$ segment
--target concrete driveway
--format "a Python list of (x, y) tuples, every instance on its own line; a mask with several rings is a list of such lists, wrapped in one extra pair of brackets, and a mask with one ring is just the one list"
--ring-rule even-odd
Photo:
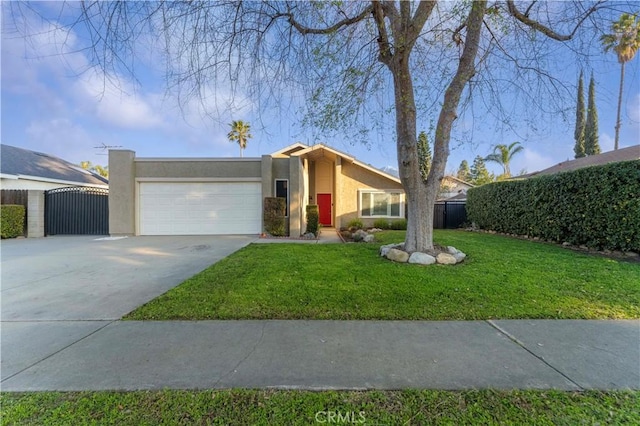
[(4, 240), (1, 246), (1, 321), (115, 320), (172, 288), (191, 276), (255, 240), (256, 236), (178, 236), (132, 237), (119, 239), (84, 236), (67, 236), (32, 239)]

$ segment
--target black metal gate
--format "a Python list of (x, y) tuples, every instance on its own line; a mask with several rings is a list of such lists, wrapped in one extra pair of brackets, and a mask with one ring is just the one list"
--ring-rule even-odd
[(63, 187), (45, 191), (45, 235), (75, 234), (96, 235), (108, 235), (109, 231), (108, 200), (108, 189), (88, 187)]
[(445, 201), (435, 203), (434, 218), (434, 222), (433, 224), (435, 229), (453, 229), (461, 227), (467, 219), (466, 208), (466, 201)]

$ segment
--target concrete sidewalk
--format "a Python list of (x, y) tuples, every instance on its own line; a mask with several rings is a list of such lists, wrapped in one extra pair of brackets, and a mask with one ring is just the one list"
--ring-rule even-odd
[(640, 389), (640, 321), (605, 321), (503, 320), (499, 321), (181, 321), (70, 321), (2, 322), (2, 391), (181, 389), (221, 388), (347, 389), (404, 389), (408, 388), (451, 389)]

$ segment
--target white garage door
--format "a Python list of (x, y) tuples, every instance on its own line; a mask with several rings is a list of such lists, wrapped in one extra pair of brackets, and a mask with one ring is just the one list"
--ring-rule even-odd
[(141, 182), (139, 186), (139, 222), (141, 235), (195, 235), (218, 234), (259, 234), (261, 230), (261, 182)]

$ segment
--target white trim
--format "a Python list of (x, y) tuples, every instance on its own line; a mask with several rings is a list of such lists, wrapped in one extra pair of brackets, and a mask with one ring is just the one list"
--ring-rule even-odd
[(269, 155), (273, 157), (277, 157), (286, 155), (283, 153), (293, 150), (297, 148), (305, 149), (309, 147), (309, 146), (304, 144), (300, 142), (296, 142), (277, 151), (270, 154)]
[(263, 181), (261, 177), (188, 177), (184, 178), (164, 177), (136, 177), (135, 180), (137, 182), (259, 182)]
[(4, 179), (17, 180), (20, 178), (16, 175), (0, 173), (0, 178)]
[[(286, 208), (286, 213), (289, 213), (290, 207), (290, 192), (289, 179), (281, 178), (274, 178), (274, 197), (277, 197), (277, 181), (285, 181), (287, 182), (286, 191), (287, 189)], [(289, 214), (285, 214), (285, 218), (289, 218)]]
[[(403, 219), (405, 218), (405, 202), (404, 191), (400, 189), (382, 189), (362, 188), (358, 190), (358, 218), (370, 218)], [(383, 215), (376, 215), (364, 216), (362, 213), (363, 209), (362, 202), (362, 193), (377, 194), (397, 194), (400, 196), (399, 211), (399, 216)], [(390, 211), (390, 208), (388, 204), (388, 211)], [(371, 199), (373, 202), (373, 197)]]
[(173, 158), (151, 157), (136, 157), (134, 161), (137, 162), (236, 162), (252, 162), (261, 161), (261, 157), (221, 157), (217, 158), (213, 157), (177, 157)]
[(42, 177), (25, 175), (6, 175), (4, 174), (0, 177), (4, 178), (16, 180), (27, 180), (39, 182), (53, 183), (66, 185), (79, 186), (83, 186), (100, 188), (107, 189), (109, 188), (108, 184), (94, 184), (86, 182), (72, 181), (63, 180), (57, 179), (46, 178)]

